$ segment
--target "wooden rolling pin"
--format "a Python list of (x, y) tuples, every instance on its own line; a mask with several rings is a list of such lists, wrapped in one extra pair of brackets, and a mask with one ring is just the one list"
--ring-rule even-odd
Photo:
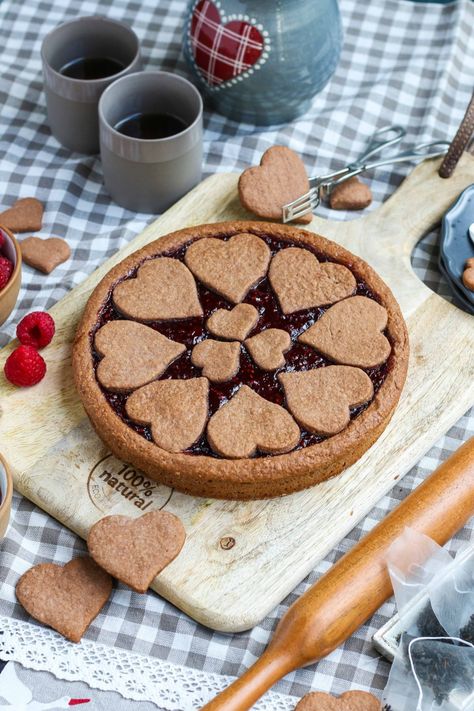
[(291, 671), (320, 660), (340, 645), (373, 614), (393, 593), (386, 563), (387, 550), (407, 526), (425, 534), (442, 545), (458, 531), (474, 513), (474, 436), (460, 448), (350, 551), (343, 556), (330, 570), (291, 606), (280, 622), (269, 645), (259, 660), (241, 677), (202, 709), (208, 711), (246, 711), (277, 681)]

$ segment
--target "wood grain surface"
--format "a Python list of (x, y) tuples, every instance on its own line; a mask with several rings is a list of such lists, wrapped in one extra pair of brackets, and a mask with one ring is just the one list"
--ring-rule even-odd
[[(207, 179), (150, 226), (51, 309), (57, 325), (56, 338), (44, 353), (48, 363), (47, 377), (32, 390), (16, 388), (0, 380), (0, 449), (13, 468), (16, 489), (84, 538), (91, 525), (106, 513), (136, 514), (164, 506), (182, 518), (188, 537), (181, 555), (154, 581), (154, 589), (200, 622), (217, 630), (236, 631), (249, 628), (263, 618), (423, 455), (430, 446), (474, 403), (474, 319), (429, 290), (414, 274), (409, 259), (415, 244), (441, 217), (466, 186), (474, 182), (474, 157), (465, 154), (451, 179), (443, 180), (437, 176), (438, 161), (428, 161), (416, 167), (394, 195), (375, 211), (349, 222), (329, 221), (316, 217), (307, 228), (335, 240), (368, 261), (393, 289), (408, 322), (411, 346), (411, 360), (407, 382), (398, 409), (382, 437), (360, 460), (342, 475), (308, 490), (281, 499), (246, 502), (231, 502), (192, 498), (158, 485), (110, 455), (90, 426), (74, 389), (70, 360), (71, 347), (77, 322), (91, 290), (111, 267), (133, 251), (171, 231), (193, 224), (251, 218), (238, 204), (236, 174), (220, 174)], [(14, 346), (15, 342), (0, 352), (0, 368)]]

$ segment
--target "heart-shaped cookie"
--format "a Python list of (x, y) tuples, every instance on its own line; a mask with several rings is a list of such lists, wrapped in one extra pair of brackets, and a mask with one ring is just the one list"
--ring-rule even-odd
[(104, 357), (99, 363), (97, 369), (97, 377), (99, 381), (106, 389), (117, 392), (133, 390), (148, 383), (163, 374), (169, 365), (186, 350), (185, 346), (169, 339), (157, 331), (143, 324), (126, 320), (109, 321), (96, 332), (94, 342), (97, 352)]
[(70, 248), (66, 241), (60, 238), (52, 237), (45, 239), (32, 236), (21, 241), (20, 245), (23, 261), (30, 266), (37, 270), (46, 274), (50, 273), (59, 265), (69, 259), (71, 252)]
[(287, 406), (296, 420), (305, 430), (317, 434), (331, 436), (341, 431), (350, 423), (350, 407), (354, 407), (369, 401), (373, 396), (373, 386), (372, 382), (366, 373), (358, 368), (347, 366), (329, 366), (306, 371), (281, 373), (278, 377), (284, 389)]
[(257, 451), (264, 453), (277, 454), (290, 451), (298, 444), (300, 437), (300, 429), (290, 414), (282, 407), (265, 399), (259, 395), (248, 386), (243, 385), (234, 396), (215, 413), (209, 421), (207, 431), (208, 442), (216, 453), (228, 458), (244, 458), (253, 456)]
[[(308, 192), (309, 188), (309, 183), (305, 167), (300, 157), (292, 150), (284, 146), (272, 146), (262, 155), (260, 166), (254, 166), (247, 169), (241, 174), (238, 186), (240, 201), (243, 207), (253, 213), (263, 218), (281, 221), (283, 206)], [(312, 219), (312, 214), (308, 214), (294, 221), (301, 223), (309, 223)]]
[(165, 257), (159, 257), (145, 262), (139, 269), (135, 278), (127, 279), (116, 286), (113, 293), (113, 301), (117, 308), (127, 317), (144, 321), (183, 319), (202, 315), (202, 310), (199, 300), (195, 280), (188, 268), (181, 262), (176, 259)]
[(390, 341), (382, 334), (387, 325), (387, 313), (386, 309), (373, 300), (363, 296), (354, 296), (336, 304), (326, 311), (319, 320), (299, 337), (299, 341), (313, 347), (326, 357), (338, 363), (366, 368), (376, 367), (386, 361), (391, 351)]
[(244, 341), (245, 345), (257, 366), (266, 371), (271, 371), (284, 366), (285, 362), (284, 354), (290, 349), (292, 342), (289, 334), (285, 330), (274, 328), (269, 328)]
[(229, 340), (234, 340), (243, 341), (256, 325), (259, 318), (258, 310), (250, 304), (243, 303), (237, 305), (230, 310), (224, 309), (217, 309), (209, 318), (206, 324), (207, 329), (214, 335)]
[(331, 192), (329, 196), (329, 204), (332, 209), (341, 210), (360, 210), (369, 206), (372, 201), (372, 194), (369, 186), (362, 182), (356, 176), (336, 186)]
[(347, 691), (337, 698), (325, 692), (312, 692), (304, 696), (296, 706), (294, 711), (381, 711), (382, 706), (380, 700), (368, 692), (358, 691)]
[(150, 383), (137, 390), (128, 397), (126, 405), (127, 415), (136, 422), (150, 425), (154, 442), (160, 447), (170, 452), (177, 452), (185, 450), (192, 446), (201, 435), (204, 430), (208, 417), (208, 401), (209, 383), (206, 377), (183, 380), (161, 380)]
[(103, 518), (93, 525), (88, 534), (87, 543), (90, 554), (99, 566), (116, 578), (137, 592), (145, 593), (156, 576), (177, 557), (183, 547), (185, 539), (185, 530), (179, 518), (167, 511), (152, 511), (137, 518), (132, 518), (122, 515), (111, 515)]
[(207, 339), (197, 344), (193, 349), (191, 357), (192, 363), (196, 366), (202, 368), (202, 375), (214, 382), (225, 382), (233, 378), (239, 370), (240, 364), (240, 342), (224, 342), (211, 339)]
[(35, 198), (23, 198), (16, 201), (12, 207), (0, 213), (0, 224), (6, 227), (16, 233), (40, 231), (42, 225), (42, 221), (44, 208), (41, 202)]
[(51, 627), (68, 639), (78, 643), (86, 630), (108, 600), (112, 587), (112, 578), (90, 558), (81, 557), (72, 560), (63, 566), (50, 563), (45, 563), (34, 566), (21, 576), (16, 586), (16, 595), (19, 602), (31, 616), (42, 623)]
[(215, 238), (203, 238), (191, 244), (186, 251), (185, 262), (194, 275), (205, 285), (231, 302), (238, 303), (242, 301), (250, 289), (266, 274), (271, 254), (269, 248), (263, 240), (252, 234), (240, 233), (226, 241)]
[(272, 259), (269, 270), (269, 279), (284, 314), (290, 314), (297, 311), (331, 304), (341, 300), (353, 294), (356, 288), (356, 280), (351, 271), (342, 265), (330, 262), (319, 262), (315, 255), (305, 248), (291, 247), (280, 251)]

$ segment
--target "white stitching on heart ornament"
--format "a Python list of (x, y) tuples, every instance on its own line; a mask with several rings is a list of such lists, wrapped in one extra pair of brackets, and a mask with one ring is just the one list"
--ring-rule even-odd
[(187, 39), (190, 56), (195, 70), (204, 81), (210, 91), (215, 91), (234, 85), (248, 77), (261, 68), (268, 58), (270, 47), (270, 38), (268, 33), (255, 19), (247, 15), (239, 14), (225, 15), (218, 0), (196, 0), (191, 12), (187, 29)]

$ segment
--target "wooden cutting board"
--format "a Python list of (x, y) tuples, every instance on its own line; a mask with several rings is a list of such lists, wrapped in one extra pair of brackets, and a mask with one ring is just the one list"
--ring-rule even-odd
[[(110, 511), (136, 515), (162, 506), (182, 517), (188, 536), (183, 552), (156, 580), (153, 589), (197, 620), (216, 630), (237, 631), (252, 627), (283, 599), (328, 551), (332, 549), (450, 426), (474, 403), (474, 319), (430, 291), (413, 273), (409, 259), (415, 243), (434, 225), (466, 186), (474, 181), (474, 157), (465, 154), (452, 179), (442, 180), (437, 175), (438, 161), (421, 163), (388, 201), (367, 216), (348, 222), (328, 221), (315, 217), (309, 229), (333, 239), (367, 260), (391, 286), (408, 322), (411, 344), (411, 360), (407, 384), (391, 424), (364, 457), (343, 474), (313, 488), (281, 499), (250, 502), (229, 502), (192, 498), (158, 485), (111, 455), (93, 432), (74, 389), (70, 357), (75, 328), (89, 294), (102, 276), (116, 263), (140, 247), (173, 230), (199, 223), (251, 218), (239, 205), (236, 188), (238, 175), (221, 174), (208, 178), (51, 309), (57, 325), (57, 335), (45, 353), (48, 364), (47, 377), (32, 390), (15, 388), (0, 379), (0, 448), (13, 467), (16, 489), (84, 538), (94, 522)], [(11, 349), (13, 344), (0, 352), (0, 368)]]

